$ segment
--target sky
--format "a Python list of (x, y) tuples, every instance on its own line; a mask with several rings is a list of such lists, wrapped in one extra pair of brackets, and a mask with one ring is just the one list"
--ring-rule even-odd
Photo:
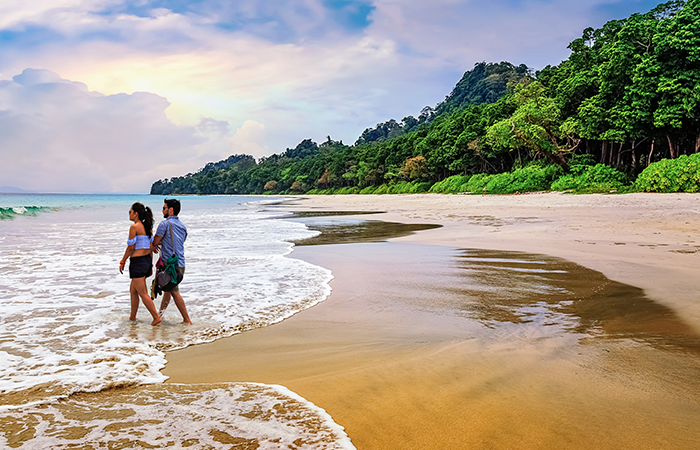
[(155, 180), (185, 175), (234, 154), (249, 154), (257, 158), (283, 152), (308, 138), (321, 143), (329, 137), (351, 145), (364, 129), (393, 118), (399, 120), (443, 101), (464, 73), (480, 61), (525, 64), (535, 70), (564, 61), (569, 55), (567, 45), (587, 27), (601, 27), (605, 22), (649, 10), (659, 2), (642, 0), (430, 0), (154, 0), (0, 0), (0, 184), (38, 192), (96, 192), (147, 193)]

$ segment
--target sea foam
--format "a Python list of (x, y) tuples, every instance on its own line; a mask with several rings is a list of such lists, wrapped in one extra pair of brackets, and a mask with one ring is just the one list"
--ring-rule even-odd
[(23, 407), (3, 415), (3, 425), (0, 429), (0, 445), (23, 449), (114, 448), (222, 448), (279, 449), (284, 448), (307, 449), (350, 450), (355, 449), (342, 428), (324, 411), (283, 387), (249, 383), (197, 385), (196, 386), (171, 384), (122, 389), (102, 394), (87, 394), (77, 395), (66, 401)]
[(124, 252), (130, 222), (124, 219), (131, 203), (82, 207), (54, 208), (50, 213), (3, 222), (0, 251), (0, 403), (8, 406), (69, 395), (74, 392), (97, 391), (107, 388), (161, 382), (166, 378), (159, 372), (165, 365), (164, 350), (184, 347), (278, 322), (325, 299), (330, 292), (331, 271), (287, 256), (294, 247), (289, 241), (314, 236), (303, 224), (276, 219), (280, 213), (266, 211), (261, 203), (243, 203), (221, 199), (215, 201), (186, 199), (180, 218), (190, 231), (185, 245), (187, 268), (181, 290), (194, 326), (183, 325), (175, 304), (167, 310), (160, 326), (150, 327), (150, 314), (141, 305), (136, 323), (128, 320), (130, 306), (128, 273), (118, 274), (118, 263)]

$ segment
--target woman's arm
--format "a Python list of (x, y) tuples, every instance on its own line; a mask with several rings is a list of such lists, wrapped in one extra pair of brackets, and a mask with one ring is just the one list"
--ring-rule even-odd
[[(119, 269), (120, 273), (123, 273), (126, 261), (134, 252), (135, 244), (127, 245), (124, 255), (119, 264)], [(129, 240), (135, 238), (137, 230), (136, 229), (136, 224), (132, 224), (130, 228), (129, 233)]]

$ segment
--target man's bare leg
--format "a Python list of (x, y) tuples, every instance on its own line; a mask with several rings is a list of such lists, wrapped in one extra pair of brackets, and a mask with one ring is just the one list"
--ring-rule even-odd
[(191, 325), (192, 323), (191, 319), (190, 319), (183, 299), (179, 292), (180, 291), (173, 291), (171, 294), (178, 309), (183, 318), (183, 322)]
[(159, 315), (162, 317), (169, 304), (171, 297), (171, 293), (169, 292), (163, 292), (163, 296), (160, 304), (159, 311)]

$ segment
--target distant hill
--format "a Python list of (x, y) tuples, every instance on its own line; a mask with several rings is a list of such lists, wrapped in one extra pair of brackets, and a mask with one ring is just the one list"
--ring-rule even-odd
[(242, 160), (248, 159), (251, 157), (248, 155), (233, 155), (225, 160), (220, 161), (215, 163), (211, 162), (199, 171), (205, 173), (207, 173), (224, 169), (236, 164), (237, 163)]
[(437, 105), (435, 109), (435, 114), (440, 115), (452, 112), (458, 109), (462, 109), (472, 105), (477, 105), (485, 103), (493, 103), (506, 94), (509, 83), (519, 81), (526, 77), (530, 76), (532, 71), (524, 64), (516, 66), (508, 62), (492, 63), (481, 62), (476, 64), (472, 70), (466, 72), (445, 100)]
[(0, 193), (35, 193), (32, 191), (24, 190), (16, 187), (10, 186), (0, 186)]
[(531, 75), (531, 70), (524, 64), (516, 66), (508, 62), (494, 63), (479, 62), (475, 64), (474, 68), (466, 72), (447, 97), (434, 108), (425, 106), (418, 117), (411, 116), (405, 117), (399, 122), (394, 119), (378, 124), (373, 128), (366, 128), (354, 143), (357, 145), (372, 142), (386, 141), (416, 130), (424, 123), (429, 123), (437, 117), (469, 106), (495, 102), (507, 93), (509, 83), (515, 83)]

